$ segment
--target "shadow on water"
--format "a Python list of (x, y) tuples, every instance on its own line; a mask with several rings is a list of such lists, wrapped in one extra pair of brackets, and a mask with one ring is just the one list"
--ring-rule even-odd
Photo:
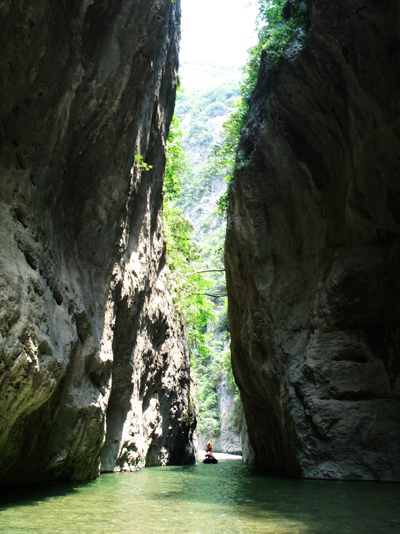
[(111, 533), (125, 534), (155, 532), (215, 533), (219, 532), (232, 533), (257, 532), (277, 534), (397, 534), (400, 530), (400, 485), (363, 482), (336, 482), (291, 479), (268, 475), (254, 467), (235, 461), (221, 461), (216, 465), (150, 467), (134, 473), (105, 474), (93, 481), (85, 483), (57, 484), (0, 494), (0, 533), (74, 534)]
[(88, 482), (54, 483), (49, 483), (41, 486), (14, 488), (10, 490), (0, 490), (0, 512), (10, 508), (10, 507), (33, 506), (55, 499), (68, 496), (78, 495), (83, 488), (90, 488), (94, 481), (86, 481)]

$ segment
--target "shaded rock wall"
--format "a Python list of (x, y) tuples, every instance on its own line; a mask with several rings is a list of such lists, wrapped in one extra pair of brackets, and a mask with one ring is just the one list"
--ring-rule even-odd
[(274, 72), (266, 73), (263, 64), (240, 145), (241, 168), (236, 171), (231, 197), (226, 244), (226, 261), (233, 368), (242, 396), (251, 443), (260, 465), (303, 477), (357, 479), (400, 480), (400, 322), (400, 62), (399, 1), (313, 0), (309, 1), (309, 31), (305, 43), (292, 44)]
[[(186, 341), (169, 297), (161, 214), (165, 139), (173, 111), (177, 78), (177, 56), (181, 3), (168, 0), (130, 1), (126, 0), (18, 1), (7, 0), (0, 5), (0, 76), (2, 92), (0, 115), (0, 485), (28, 484), (57, 479), (82, 479), (97, 476), (103, 447), (102, 469), (134, 469), (147, 463), (190, 462), (194, 458), (191, 437), (195, 423), (190, 396), (190, 366)], [(133, 164), (137, 154), (153, 167), (149, 172)]]

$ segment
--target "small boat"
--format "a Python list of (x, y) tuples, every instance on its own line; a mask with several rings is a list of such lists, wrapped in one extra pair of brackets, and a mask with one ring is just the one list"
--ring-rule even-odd
[(208, 464), (217, 464), (218, 462), (218, 460), (214, 457), (208, 457), (203, 460), (203, 463)]

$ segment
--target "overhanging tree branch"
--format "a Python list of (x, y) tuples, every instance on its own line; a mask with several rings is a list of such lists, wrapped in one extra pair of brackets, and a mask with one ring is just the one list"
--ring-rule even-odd
[(184, 275), (187, 277), (193, 276), (197, 274), (208, 272), (223, 272), (226, 270), (223, 268), (219, 269), (211, 269), (201, 270), (191, 273)]
[(227, 297), (227, 294), (221, 294), (217, 295), (217, 294), (195, 292), (190, 291), (186, 289), (182, 288), (182, 291), (186, 292), (190, 294), (196, 295), (207, 296), (215, 298), (218, 298)]

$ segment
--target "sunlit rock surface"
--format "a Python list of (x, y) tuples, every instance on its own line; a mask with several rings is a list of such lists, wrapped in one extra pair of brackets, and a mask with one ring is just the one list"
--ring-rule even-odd
[[(242, 440), (246, 439), (246, 433), (245, 424), (243, 420), (243, 413), (238, 405), (235, 397), (235, 393), (229, 385), (229, 377), (225, 374), (217, 384), (216, 390), (218, 402), (218, 411), (220, 415), (220, 428), (217, 436), (211, 436), (206, 433), (198, 433), (198, 444), (199, 450), (206, 450), (208, 441), (211, 441), (213, 450), (223, 453), (241, 455), (242, 453)], [(200, 460), (201, 455), (199, 451)]]
[(241, 431), (243, 414), (237, 404), (237, 400), (234, 393), (229, 387), (228, 379), (225, 376), (218, 384), (217, 391), (219, 411), (221, 417), (220, 446), (217, 450), (225, 453), (236, 454), (242, 454)]
[(242, 396), (250, 438), (258, 464), (294, 475), (321, 478), (400, 480), (400, 381), (399, 376), (400, 262), (400, 34), (398, 1), (314, 0), (309, 1), (309, 34), (304, 44), (292, 45), (274, 73), (266, 74), (263, 65), (240, 145), (241, 168), (235, 173), (230, 206), (226, 244), (226, 260), (233, 367)]
[[(129, 1), (45, 0), (12, 2), (8, 0), (0, 4), (1, 79), (0, 127), (0, 486), (27, 484), (57, 479), (84, 479), (98, 475), (103, 444), (102, 469), (134, 469), (145, 464), (191, 462), (194, 458), (191, 437), (195, 423), (190, 394), (190, 370), (187, 344), (169, 297), (161, 214), (165, 139), (172, 114), (177, 83), (177, 54), (181, 3), (168, 0)], [(135, 164), (135, 155), (153, 167), (147, 171)]]

